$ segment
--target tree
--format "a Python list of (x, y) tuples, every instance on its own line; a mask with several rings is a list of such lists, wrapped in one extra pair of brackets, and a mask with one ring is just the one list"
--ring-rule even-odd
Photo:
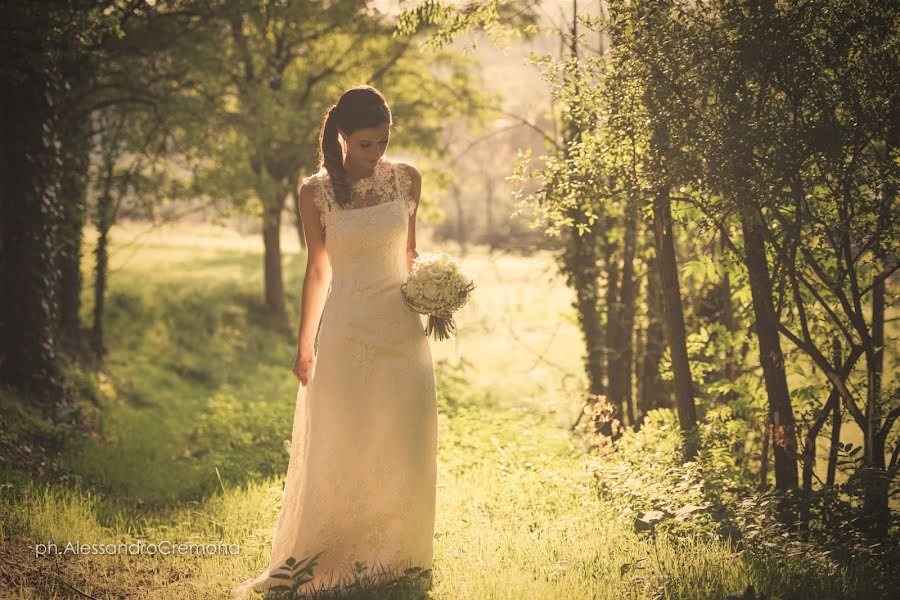
[[(181, 121), (178, 147), (205, 160), (197, 178), (197, 189), (209, 194), (228, 197), (236, 206), (255, 211), (261, 219), (264, 255), (265, 304), (278, 327), (287, 328), (281, 261), (280, 234), (285, 198), (296, 193), (301, 173), (312, 173), (317, 166), (318, 133), (322, 116), (344, 89), (362, 81), (377, 84), (391, 103), (401, 143), (409, 147), (423, 147), (437, 153), (436, 138), (443, 124), (437, 115), (448, 117), (472, 113), (478, 97), (475, 79), (450, 54), (415, 55), (414, 38), (393, 35), (395, 24), (369, 10), (365, 1), (352, 0), (324, 3), (294, 2), (281, 3), (232, 1), (208, 10), (203, 2), (194, 4), (194, 12), (202, 15), (189, 52), (171, 58), (188, 68), (198, 85), (184, 90), (185, 96), (203, 99), (206, 115), (198, 122)], [(432, 73), (429, 67), (450, 73), (446, 77)]]

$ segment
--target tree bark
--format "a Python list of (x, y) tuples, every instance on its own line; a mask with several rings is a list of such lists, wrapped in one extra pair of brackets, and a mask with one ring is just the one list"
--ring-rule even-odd
[(624, 221), (624, 230), (621, 269), (616, 262), (610, 266), (610, 284), (608, 297), (608, 324), (609, 340), (607, 350), (609, 358), (608, 363), (608, 398), (620, 413), (625, 415), (630, 426), (634, 427), (636, 423), (633, 408), (632, 375), (634, 371), (633, 362), (633, 335), (635, 312), (635, 296), (634, 263), (636, 241), (637, 215), (637, 199), (633, 196), (629, 198)]
[(60, 318), (59, 327), (61, 347), (73, 354), (80, 354), (86, 347), (82, 347), (84, 340), (80, 315), (82, 286), (81, 264), (82, 254), (82, 232), (85, 224), (86, 198), (90, 152), (89, 121), (78, 122), (76, 114), (71, 114), (64, 127), (62, 177), (60, 194), (63, 213), (60, 241), (59, 268), (61, 275), (59, 294)]
[[(605, 262), (607, 283), (605, 296), (606, 308), (606, 319), (605, 346), (607, 379), (606, 392), (607, 400), (613, 407), (617, 415), (621, 420), (623, 414), (622, 391), (622, 379), (624, 375), (620, 370), (621, 342), (622, 335), (619, 296), (619, 280), (621, 271), (619, 265), (618, 246), (608, 234), (605, 246)], [(605, 228), (608, 233), (616, 225), (615, 220), (607, 214)]]
[[(604, 360), (603, 351), (604, 343), (599, 306), (599, 274), (597, 246), (596, 238), (597, 234), (595, 226), (579, 235), (576, 226), (565, 232), (565, 246), (559, 260), (561, 270), (566, 276), (567, 284), (575, 293), (574, 307), (576, 311), (580, 328), (583, 333), (586, 353), (584, 363), (590, 394), (599, 395), (604, 392)], [(575, 223), (586, 222), (583, 212), (573, 209), (568, 213)]]
[(888, 498), (890, 480), (886, 471), (885, 454), (887, 430), (881, 435), (879, 428), (882, 421), (882, 405), (881, 392), (883, 369), (883, 358), (885, 315), (885, 282), (882, 280), (874, 284), (872, 291), (872, 324), (871, 347), (866, 349), (867, 367), (867, 407), (866, 414), (867, 430), (872, 432), (867, 436), (866, 442), (871, 448), (868, 452), (865, 476), (866, 481), (865, 490), (864, 509), (870, 520), (870, 529), (877, 534), (885, 536), (891, 519)]
[[(686, 345), (686, 334), (674, 242), (669, 190), (666, 186), (656, 192), (653, 203), (653, 214), (655, 245), (657, 253), (657, 268), (660, 275), (665, 330), (671, 355), (675, 386), (676, 405), (681, 429), (685, 432), (691, 432), (696, 428), (697, 420), (694, 399), (693, 383)], [(686, 448), (689, 456), (693, 456), (697, 448)]]
[[(55, 148), (57, 126), (55, 118), (61, 85), (58, 75), (51, 65), (46, 64), (44, 41), (39, 31), (21, 36), (16, 45), (4, 43), (4, 79), (14, 77), (16, 83), (4, 86), (4, 93), (0, 95), (0, 118), (3, 133), (0, 153), (0, 264), (0, 382), (15, 387), (23, 399), (47, 416), (63, 395), (63, 379), (57, 356), (58, 298), (59, 273), (57, 268), (58, 228), (61, 217), (58, 158)], [(20, 8), (5, 7), (4, 16), (15, 19)], [(46, 14), (31, 17), (42, 25), (50, 21)], [(32, 9), (43, 13), (45, 7), (37, 6)]]
[(621, 342), (620, 365), (623, 376), (622, 400), (629, 423), (632, 427), (636, 424), (633, 403), (634, 345), (633, 346), (634, 333), (636, 286), (634, 267), (638, 218), (638, 198), (632, 195), (626, 208), (621, 293), (620, 291)]
[(98, 233), (98, 238), (95, 250), (95, 270), (94, 293), (93, 322), (90, 340), (90, 345), (97, 358), (101, 360), (106, 356), (106, 348), (104, 342), (104, 329), (103, 325), (105, 309), (105, 299), (108, 270), (108, 251), (109, 232), (113, 223), (112, 172), (114, 165), (114, 156), (108, 156), (105, 168), (105, 178), (102, 191), (97, 199), (96, 220), (96, 226)]
[(755, 318), (755, 329), (758, 337), (760, 363), (762, 367), (768, 398), (774, 455), (776, 488), (783, 490), (797, 487), (797, 458), (796, 429), (784, 366), (784, 359), (780, 343), (778, 316), (775, 311), (764, 240), (762, 217), (752, 206), (752, 198), (738, 197), (738, 202), (745, 248), (744, 258), (748, 273)]
[[(643, 414), (650, 410), (670, 406), (668, 384), (661, 379), (659, 368), (659, 362), (664, 355), (666, 344), (663, 322), (663, 312), (659, 276), (659, 271), (654, 259), (648, 264), (647, 275), (646, 301), (647, 305), (647, 325), (645, 333), (644, 356), (642, 360), (640, 409)], [(651, 234), (650, 246), (655, 247)]]
[[(835, 484), (836, 471), (842, 421), (841, 410), (841, 402), (839, 401), (832, 406), (832, 429), (830, 439), (829, 456), (826, 479), (826, 484), (832, 486)], [(842, 362), (842, 345), (839, 337), (835, 336), (833, 340), (833, 364), (839, 364)]]
[(278, 327), (287, 331), (290, 329), (284, 299), (284, 289), (280, 243), (280, 236), (281, 216), (284, 198), (281, 190), (275, 190), (276, 197), (264, 207), (263, 227), (264, 257), (265, 305)]

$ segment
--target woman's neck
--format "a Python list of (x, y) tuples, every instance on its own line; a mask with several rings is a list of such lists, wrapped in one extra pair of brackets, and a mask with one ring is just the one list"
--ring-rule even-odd
[(347, 158), (344, 163), (344, 168), (348, 178), (352, 182), (354, 182), (364, 178), (370, 176), (374, 173), (375, 167), (364, 165), (360, 165)]

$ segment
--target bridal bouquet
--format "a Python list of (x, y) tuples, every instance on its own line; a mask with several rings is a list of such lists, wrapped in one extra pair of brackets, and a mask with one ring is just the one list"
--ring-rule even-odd
[(442, 313), (452, 313), (466, 304), (475, 285), (459, 268), (455, 262), (442, 252), (429, 252), (418, 256), (414, 261), (407, 281), (401, 285), (402, 298), (406, 306), (417, 313), (429, 315), (425, 334), (430, 335), (439, 341), (448, 339), (455, 328), (452, 316), (448, 319), (438, 317)]

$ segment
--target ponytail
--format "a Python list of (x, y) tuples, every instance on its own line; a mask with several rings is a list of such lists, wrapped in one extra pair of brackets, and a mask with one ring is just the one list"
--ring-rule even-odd
[(343, 149), (338, 138), (337, 115), (338, 109), (336, 104), (331, 107), (326, 115), (320, 135), (320, 161), (329, 174), (333, 187), (336, 200), (341, 206), (349, 202), (349, 188), (343, 163)]

